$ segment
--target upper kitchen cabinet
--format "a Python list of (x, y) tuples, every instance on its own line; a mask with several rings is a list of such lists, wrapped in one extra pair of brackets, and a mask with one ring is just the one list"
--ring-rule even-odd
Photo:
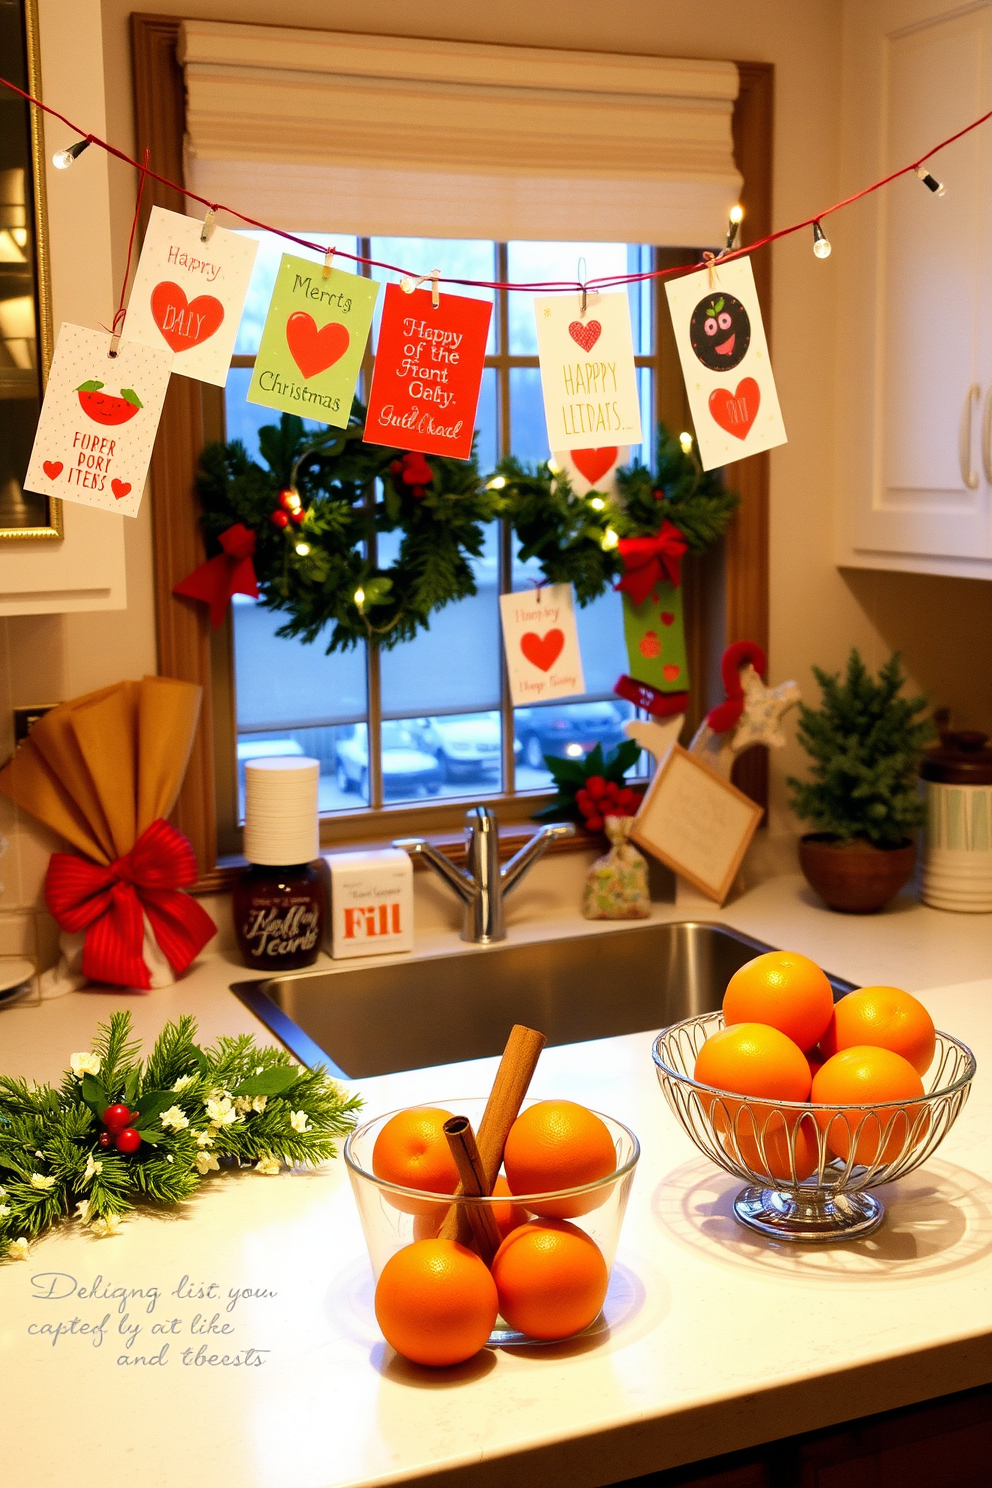
[[(832, 224), (838, 275), (838, 417), (837, 560), (839, 565), (992, 578), (992, 121), (935, 156), (927, 168), (947, 189), (938, 196), (910, 173), (848, 210)], [(850, 0), (845, 6), (845, 82), (842, 109), (842, 187), (846, 193), (897, 169), (992, 108), (992, 4), (936, 8), (932, 0)]]

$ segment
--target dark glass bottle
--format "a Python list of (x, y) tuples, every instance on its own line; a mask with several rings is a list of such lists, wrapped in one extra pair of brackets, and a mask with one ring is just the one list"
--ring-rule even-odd
[(233, 895), (234, 928), (241, 956), (246, 966), (277, 972), (304, 967), (314, 962), (322, 946), (326, 913), (325, 885), (318, 871), (310, 863), (280, 867), (261, 865), (250, 865), (235, 887)]

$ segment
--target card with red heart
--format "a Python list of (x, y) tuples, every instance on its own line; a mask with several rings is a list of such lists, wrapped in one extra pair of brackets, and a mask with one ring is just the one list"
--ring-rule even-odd
[(282, 255), (246, 400), (341, 428), (347, 426), (379, 288), (378, 282), (333, 268), (325, 274), (323, 264), (287, 254)]
[(133, 516), (137, 514), (168, 383), (174, 354), (167, 347), (146, 347), (136, 342), (122, 343), (117, 356), (110, 357), (111, 338), (108, 333), (66, 323), (60, 329), (24, 485), (27, 490)]
[(216, 226), (210, 227), (206, 243), (201, 241), (203, 221), (157, 207), (152, 208), (129, 301), (122, 339), (156, 347), (168, 347), (174, 355), (174, 372), (224, 388), (257, 250), (257, 241)]
[(505, 655), (513, 705), (519, 707), (554, 698), (582, 695), (585, 687), (575, 616), (573, 590), (571, 584), (557, 584), (500, 596), (500, 606)]
[(639, 444), (642, 440), (638, 391), (633, 351), (628, 296), (624, 293), (589, 295), (583, 312), (580, 298), (573, 294), (535, 298), (534, 303), (543, 394), (550, 450), (561, 451)]
[(618, 493), (616, 475), (619, 468), (630, 461), (631, 451), (629, 446), (607, 446), (582, 449), (555, 451), (553, 458), (559, 467), (568, 477), (572, 491), (577, 495), (582, 496), (594, 491), (614, 499)]
[(666, 283), (666, 291), (703, 469), (708, 470), (787, 442), (749, 257), (745, 257), (691, 274)]
[(365, 430), (364, 441), (466, 460), (470, 458), (492, 306), (488, 301), (443, 293), (435, 310), (430, 291), (420, 289), (408, 294), (397, 284), (386, 286)]

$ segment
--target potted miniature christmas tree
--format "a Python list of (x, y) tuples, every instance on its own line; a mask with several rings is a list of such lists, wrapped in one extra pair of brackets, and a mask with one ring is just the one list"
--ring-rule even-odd
[(813, 668), (824, 702), (819, 710), (800, 704), (798, 738), (813, 762), (809, 781), (788, 778), (794, 811), (817, 828), (800, 840), (800, 864), (810, 885), (831, 908), (853, 913), (880, 911), (911, 877), (916, 855), (915, 833), (923, 818), (923, 804), (917, 788), (917, 767), (921, 752), (934, 734), (933, 723), (922, 715), (928, 699), (901, 697), (904, 680), (897, 652), (882, 666), (876, 682), (854, 648), (848, 660), (845, 678)]

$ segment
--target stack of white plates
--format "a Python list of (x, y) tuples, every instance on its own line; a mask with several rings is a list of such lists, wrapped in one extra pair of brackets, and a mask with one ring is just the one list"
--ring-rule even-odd
[(318, 791), (320, 766), (317, 760), (296, 756), (266, 758), (248, 761), (245, 766), (246, 802), (244, 853), (249, 863), (282, 867), (312, 862), (319, 852)]

